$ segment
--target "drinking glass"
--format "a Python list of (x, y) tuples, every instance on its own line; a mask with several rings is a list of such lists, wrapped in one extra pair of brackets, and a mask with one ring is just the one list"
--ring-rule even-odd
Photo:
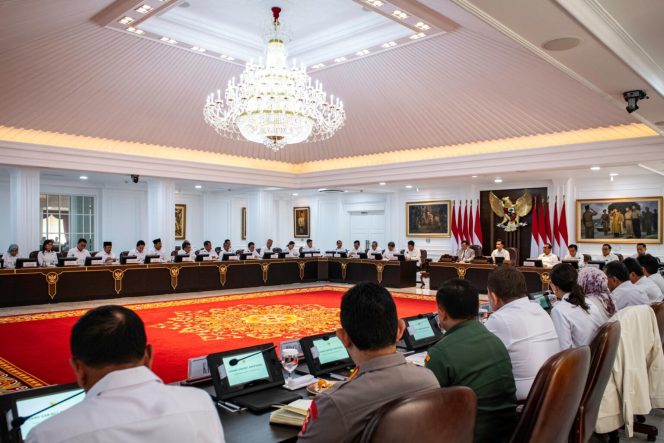
[(283, 349), (281, 355), (281, 362), (283, 367), (288, 373), (288, 378), (286, 382), (287, 386), (292, 384), (292, 372), (297, 368), (299, 360), (298, 355), (298, 351), (295, 349)]

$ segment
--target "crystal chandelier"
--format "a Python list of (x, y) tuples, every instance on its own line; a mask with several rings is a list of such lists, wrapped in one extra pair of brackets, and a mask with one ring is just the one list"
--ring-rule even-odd
[(219, 90), (208, 95), (204, 109), (204, 118), (220, 135), (234, 139), (244, 138), (250, 141), (263, 144), (274, 151), (278, 151), (288, 144), (318, 141), (328, 139), (343, 125), (345, 118), (343, 102), (331, 95), (329, 99), (318, 81), (312, 83), (304, 65), (297, 67), (294, 60), (290, 68), (287, 63), (287, 53), (284, 42), (284, 35), (280, 29), (279, 16), (282, 8), (272, 7), (273, 21), (267, 45), (265, 64), (248, 62), (237, 83), (234, 78), (229, 81), (224, 94)]

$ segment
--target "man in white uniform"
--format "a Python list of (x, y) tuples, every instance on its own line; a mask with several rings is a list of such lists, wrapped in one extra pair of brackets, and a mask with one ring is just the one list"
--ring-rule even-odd
[(302, 252), (314, 252), (318, 251), (313, 247), (313, 240), (311, 239), (307, 239), (306, 244), (306, 246), (302, 248)]
[(559, 262), (558, 256), (552, 253), (552, 245), (549, 243), (545, 243), (543, 246), (543, 253), (538, 257), (542, 262), (543, 267), (547, 268), (551, 268)]
[(644, 274), (643, 268), (635, 258), (629, 257), (624, 260), (623, 263), (627, 268), (629, 273), (629, 280), (637, 287), (646, 293), (651, 304), (655, 304), (661, 302), (663, 298), (662, 293), (657, 285), (651, 280), (647, 278)]
[(368, 257), (368, 258), (373, 259), (375, 255), (381, 254), (382, 256), (382, 251), (379, 249), (377, 241), (372, 241), (370, 249), (367, 251)]
[(147, 344), (144, 324), (138, 315), (129, 309), (119, 306), (102, 306), (87, 312), (73, 327), (71, 337), (71, 364), (79, 385), (86, 391), (85, 398), (79, 403), (39, 424), (30, 431), (27, 437), (27, 443), (116, 442), (130, 443), (137, 442), (158, 442), (162, 443), (189, 442), (224, 442), (224, 435), (217, 412), (209, 395), (204, 391), (196, 388), (165, 385), (150, 369), (153, 356), (152, 345)]
[(412, 240), (407, 243), (407, 248), (404, 252), (404, 253), (406, 260), (412, 260), (417, 262), (417, 266), (420, 267), (421, 265), (421, 253), (419, 249), (415, 248), (415, 244)]
[(218, 255), (214, 249), (212, 247), (211, 241), (207, 240), (204, 243), (204, 247), (198, 252), (201, 254), (207, 254), (210, 258), (210, 260), (218, 260)]
[(507, 264), (510, 262), (510, 255), (508, 251), (504, 249), (504, 244), (502, 240), (500, 239), (499, 238), (496, 242), (496, 247), (497, 248), (492, 251), (491, 256), (495, 264), (495, 259), (496, 257), (500, 257), (504, 258), (504, 263)]
[(636, 258), (646, 255), (648, 253), (647, 251), (647, 247), (645, 243), (637, 243), (636, 246), (636, 253), (631, 257)]
[(168, 260), (168, 254), (164, 251), (162, 247), (162, 243), (160, 238), (158, 238), (153, 240), (153, 249), (151, 249), (149, 254), (152, 255), (159, 255), (160, 259), (160, 261), (165, 262), (169, 261)]
[(658, 286), (664, 296), (664, 278), (659, 272), (659, 262), (657, 258), (649, 254), (647, 254), (638, 258), (639, 263), (643, 266), (644, 274), (650, 280)]
[(116, 261), (117, 257), (112, 253), (112, 242), (108, 241), (103, 242), (103, 250), (95, 255), (98, 257), (101, 257), (103, 264), (111, 264)]
[(629, 272), (625, 264), (618, 261), (611, 261), (605, 265), (604, 270), (608, 279), (607, 284), (608, 288), (611, 292), (611, 298), (613, 299), (616, 309), (620, 310), (629, 306), (644, 305), (650, 305), (650, 301), (647, 295), (638, 287), (633, 284), (629, 279)]
[(294, 241), (289, 241), (288, 245), (287, 243), (286, 256), (288, 258), (294, 258), (299, 257), (299, 252), (295, 249), (295, 245)]
[(341, 240), (337, 240), (336, 243), (336, 247), (335, 252), (338, 254), (347, 252), (347, 249), (343, 248), (343, 244)]
[(234, 255), (235, 253), (232, 249), (230, 239), (225, 239), (220, 252), (220, 256), (227, 255)]
[(364, 250), (360, 248), (360, 242), (359, 240), (355, 240), (353, 244), (353, 248), (349, 252), (349, 258), (358, 258), (360, 253), (364, 253), (365, 251)]
[(468, 241), (464, 240), (461, 242), (461, 246), (457, 253), (457, 257), (459, 262), (466, 263), (470, 263), (475, 257), (475, 253), (473, 249), (469, 248)]
[(603, 244), (602, 247), (602, 256), (599, 261), (603, 261), (606, 263), (614, 261), (619, 261), (619, 257), (612, 253), (612, 249), (611, 245), (607, 244)]
[(524, 274), (513, 266), (499, 266), (490, 273), (487, 284), (489, 295), (489, 300), (493, 313), (485, 324), (486, 328), (497, 336), (505, 345), (510, 356), (517, 390), (517, 400), (522, 400), (526, 398), (537, 373), (545, 361), (560, 350), (559, 342), (552, 319), (546, 311), (538, 304), (531, 303), (527, 296), (527, 288)]
[(255, 248), (255, 243), (253, 242), (249, 242), (248, 245), (248, 250), (244, 253), (248, 253), (247, 259), (260, 259), (261, 255), (259, 254)]
[(272, 239), (268, 239), (266, 242), (266, 247), (261, 250), (262, 255), (263, 254), (268, 253), (273, 253), (272, 244), (273, 246), (273, 241)]
[(564, 260), (576, 260), (578, 263), (578, 267), (579, 269), (585, 266), (585, 260), (583, 255), (578, 253), (578, 248), (576, 244), (570, 244), (568, 247), (568, 253), (564, 258)]
[(140, 263), (144, 263), (146, 254), (145, 249), (145, 243), (143, 240), (139, 240), (136, 244), (136, 246), (134, 249), (130, 250), (128, 256), (135, 256), (139, 264)]
[(85, 258), (90, 257), (90, 252), (86, 249), (87, 241), (84, 237), (78, 240), (76, 248), (70, 249), (67, 254), (67, 257), (74, 257), (77, 259), (77, 263), (82, 266), (85, 262)]
[(398, 254), (398, 251), (396, 251), (395, 244), (393, 241), (389, 241), (387, 249), (384, 251), (383, 258), (386, 260), (395, 260), (397, 259), (396, 255)]
[(185, 255), (190, 257), (191, 258), (195, 258), (195, 254), (193, 250), (189, 241), (185, 240), (182, 244), (182, 248), (178, 251), (178, 255), (185, 256)]

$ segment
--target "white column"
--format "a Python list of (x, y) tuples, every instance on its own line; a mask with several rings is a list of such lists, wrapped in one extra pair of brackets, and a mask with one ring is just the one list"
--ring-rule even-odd
[(264, 191), (257, 191), (249, 195), (247, 209), (247, 243), (251, 241), (256, 242), (256, 248), (262, 248), (269, 237), (275, 240), (278, 214), (275, 208), (274, 197), (270, 192)]
[[(39, 249), (41, 228), (40, 201), (40, 174), (38, 169), (23, 167), (10, 168), (10, 238), (12, 242), (18, 244), (20, 254), (26, 256), (32, 251)], [(3, 251), (6, 245), (2, 245)]]
[(148, 182), (148, 239), (146, 243), (150, 242), (154, 239), (161, 238), (163, 250), (169, 253), (173, 250), (175, 243), (175, 183), (171, 180), (150, 179)]

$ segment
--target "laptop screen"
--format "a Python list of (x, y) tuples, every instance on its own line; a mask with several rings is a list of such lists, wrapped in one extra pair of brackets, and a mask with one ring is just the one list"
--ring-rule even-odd
[(313, 344), (317, 350), (319, 355), (318, 358), (321, 364), (324, 365), (330, 363), (348, 359), (349, 355), (346, 349), (337, 336), (332, 336), (327, 339), (323, 339), (313, 340)]
[(423, 318), (409, 321), (409, 325), (412, 329), (412, 334), (415, 340), (420, 340), (431, 337), (435, 335), (428, 318)]
[(48, 410), (36, 415), (25, 422), (20, 428), (22, 437), (26, 438), (30, 430), (45, 420), (69, 408), (82, 401), (85, 397), (83, 390), (79, 388), (47, 394), (19, 400), (16, 401), (17, 413), (19, 417), (25, 417), (37, 412), (49, 406), (73, 396), (78, 393), (80, 394)]
[(434, 314), (428, 313), (405, 318), (403, 319), (406, 325), (406, 329), (402, 338), (408, 350), (415, 350), (427, 348), (435, 343), (442, 338), (443, 334), (437, 324)]
[[(249, 383), (260, 380), (265, 380), (270, 378), (268, 369), (263, 353), (250, 352), (222, 358), (228, 380), (229, 386), (232, 387)], [(231, 364), (235, 361), (235, 365)]]
[(548, 295), (542, 292), (535, 292), (537, 293), (532, 293), (528, 294), (529, 299), (534, 302), (538, 303), (542, 308), (546, 310), (550, 310), (551, 306), (549, 302)]

